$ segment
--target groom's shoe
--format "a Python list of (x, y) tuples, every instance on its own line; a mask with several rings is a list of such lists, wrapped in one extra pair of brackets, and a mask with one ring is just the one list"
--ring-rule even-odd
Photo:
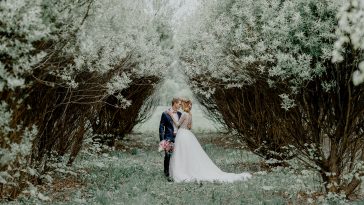
[(164, 172), (165, 177), (166, 177), (168, 182), (172, 182), (173, 181), (168, 172)]
[(167, 179), (168, 182), (173, 182), (173, 179), (172, 178), (168, 176)]

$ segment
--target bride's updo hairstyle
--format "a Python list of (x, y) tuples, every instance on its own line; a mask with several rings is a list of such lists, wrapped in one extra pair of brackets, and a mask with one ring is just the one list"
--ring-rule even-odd
[(190, 109), (189, 105), (192, 104), (192, 101), (188, 99), (184, 99), (180, 100), (182, 101), (182, 108), (184, 112), (190, 113)]

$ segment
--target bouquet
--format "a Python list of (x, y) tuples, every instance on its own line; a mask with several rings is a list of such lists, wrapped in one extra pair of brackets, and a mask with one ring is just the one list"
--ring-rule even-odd
[(158, 152), (159, 150), (159, 152), (164, 151), (171, 154), (173, 151), (174, 147), (174, 143), (168, 140), (162, 140), (159, 144)]

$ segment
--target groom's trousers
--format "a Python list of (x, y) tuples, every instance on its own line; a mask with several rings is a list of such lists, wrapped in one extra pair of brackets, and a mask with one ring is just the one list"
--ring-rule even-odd
[(164, 164), (164, 172), (165, 176), (169, 177), (169, 169), (170, 159), (171, 155), (167, 153), (165, 153)]

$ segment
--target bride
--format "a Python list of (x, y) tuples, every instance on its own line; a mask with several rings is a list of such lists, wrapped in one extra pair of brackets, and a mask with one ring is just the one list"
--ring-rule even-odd
[[(170, 162), (169, 173), (175, 182), (207, 181), (213, 182), (214, 181), (222, 182), (245, 181), (253, 176), (249, 173), (243, 173), (237, 174), (224, 172), (218, 168), (205, 152), (198, 141), (195, 136), (190, 130), (192, 126), (192, 113), (191, 115), (192, 103), (190, 100), (182, 100), (182, 108), (184, 112), (178, 122), (172, 117), (171, 117), (176, 125), (179, 128), (176, 137), (174, 151)], [(172, 115), (171, 111), (167, 114)]]

